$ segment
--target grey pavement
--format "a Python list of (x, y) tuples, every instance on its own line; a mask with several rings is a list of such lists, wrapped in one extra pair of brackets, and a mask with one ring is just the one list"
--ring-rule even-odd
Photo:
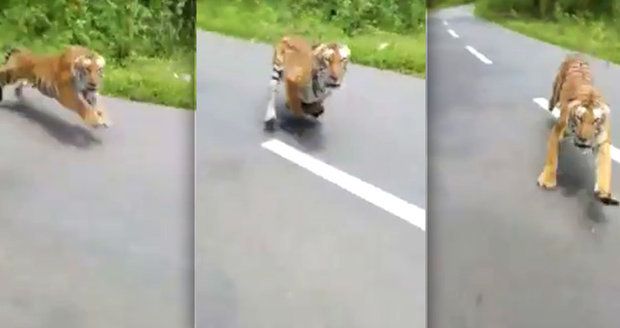
[(110, 98), (103, 99), (116, 125), (106, 130), (95, 130), (84, 126), (78, 116), (35, 91), (30, 90), (25, 93), (26, 102), (21, 105), (10, 99), (0, 104), (0, 147), (2, 154), (0, 162), (0, 326), (16, 328), (193, 327), (193, 112)]
[[(536, 186), (536, 179), (543, 165), (547, 138), (553, 122), (551, 116), (532, 102), (533, 97), (550, 97), (553, 78), (561, 61), (569, 51), (526, 37), (473, 17), (470, 7), (457, 7), (436, 12), (429, 16), (428, 106), (429, 110), (429, 199), (428, 203), (429, 227), (429, 325), (433, 327), (515, 327), (563, 328), (570, 327), (614, 327), (618, 325), (617, 315), (620, 310), (620, 261), (617, 253), (620, 248), (620, 208), (603, 206), (593, 198), (593, 160), (577, 151), (568, 143), (562, 148), (557, 191), (545, 191)], [(613, 110), (620, 105), (620, 96), (614, 88), (620, 77), (620, 67), (592, 58), (593, 78), (611, 104), (613, 130), (620, 129), (619, 114)], [(466, 50), (465, 45), (472, 46), (492, 60), (493, 65), (485, 65)], [(613, 189), (620, 194), (620, 166), (614, 163)], [(447, 27), (454, 29), (461, 38), (455, 39), (446, 32)], [(615, 133), (613, 141), (617, 146), (620, 138)]]
[(420, 207), (425, 209), (426, 130), (424, 81), (374, 69), (352, 65), (345, 80), (346, 85), (326, 101), (326, 112), (317, 123), (283, 118), (275, 132), (263, 131), (262, 120), (269, 96), (271, 47), (199, 31), (197, 38), (196, 225), (196, 323), (199, 328), (250, 327), (254, 328), (325, 327), (426, 327), (426, 241), (425, 232), (260, 147), (263, 141), (275, 138)]

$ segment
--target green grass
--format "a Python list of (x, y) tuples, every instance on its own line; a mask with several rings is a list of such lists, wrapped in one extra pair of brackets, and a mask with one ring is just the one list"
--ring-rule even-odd
[[(106, 58), (107, 63), (104, 69), (104, 80), (102, 94), (127, 99), (188, 109), (195, 109), (194, 79), (194, 53), (179, 53), (166, 58), (145, 57), (133, 54), (121, 62), (116, 61), (111, 58)], [(47, 35), (45, 39), (39, 38), (29, 41), (24, 41), (16, 37), (17, 33), (9, 28), (0, 24), (0, 28), (3, 32), (0, 38), (0, 46), (24, 46), (35, 52), (46, 53), (54, 53), (63, 49), (64, 45), (59, 42), (51, 42), (55, 37)]]
[(525, 16), (520, 16), (514, 13), (511, 15), (496, 15), (476, 8), (476, 14), (481, 17), (497, 23), (505, 27), (528, 36), (571, 50), (589, 54), (616, 63), (620, 63), (620, 30), (614, 22), (602, 19), (586, 19), (567, 15), (559, 19), (549, 20), (538, 19)]
[(194, 78), (194, 56), (179, 55), (172, 59), (164, 59), (132, 57), (125, 62), (123, 67), (113, 64), (106, 68), (105, 80), (102, 93), (107, 95), (125, 98), (137, 101), (147, 102), (189, 109), (195, 109)]
[[(356, 63), (400, 72), (421, 77), (425, 76), (426, 64), (426, 39), (424, 30), (417, 31), (406, 35), (373, 29), (367, 29), (350, 37), (340, 29), (312, 17), (292, 18), (284, 11), (265, 5), (250, 8), (235, 2), (225, 3), (199, 1), (197, 5), (197, 26), (203, 29), (228, 35), (270, 43), (274, 43), (285, 34), (298, 34), (307, 37), (311, 40), (332, 40), (346, 43), (352, 50), (351, 60)], [(386, 43), (382, 51), (378, 48)]]

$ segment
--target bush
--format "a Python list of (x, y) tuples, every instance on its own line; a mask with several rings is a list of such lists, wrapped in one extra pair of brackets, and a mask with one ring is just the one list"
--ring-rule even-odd
[(520, 14), (542, 18), (557, 18), (558, 15), (569, 15), (573, 16), (592, 15), (599, 17), (602, 16), (612, 16), (620, 4), (620, 0), (477, 0), (477, 4), (480, 10), (487, 13), (504, 15), (507, 14)]
[(278, 8), (280, 12), (288, 12), (292, 20), (296, 17), (313, 17), (336, 26), (351, 36), (370, 29), (377, 29), (389, 32), (402, 33), (417, 31), (424, 28), (426, 9), (424, 0), (293, 0), (238, 0), (221, 2), (224, 0), (207, 0), (199, 2), (207, 7), (211, 3), (217, 2), (240, 3), (245, 6), (262, 6), (267, 5), (271, 7)]
[[(165, 58), (170, 56), (181, 48), (194, 49), (195, 37), (195, 1), (187, 0), (13, 0), (1, 0), (0, 5), (0, 27), (3, 32), (11, 31), (15, 34), (12, 39), (19, 43), (75, 44), (87, 46), (98, 50), (112, 60), (121, 61), (133, 55)], [(10, 39), (4, 36), (3, 40)]]

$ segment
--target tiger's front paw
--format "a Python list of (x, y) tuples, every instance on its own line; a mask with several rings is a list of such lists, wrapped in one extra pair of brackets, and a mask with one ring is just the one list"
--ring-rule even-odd
[(108, 128), (112, 126), (112, 122), (108, 119), (104, 112), (100, 110), (88, 110), (83, 117), (84, 122), (88, 125), (94, 128), (97, 128), (101, 127)]
[(616, 206), (620, 205), (620, 201), (619, 201), (613, 197), (611, 193), (607, 192), (607, 193), (599, 191), (597, 191), (596, 193), (595, 191), (596, 198), (601, 202), (606, 205)]
[(556, 177), (556, 172), (549, 169), (544, 169), (539, 176), (537, 182), (538, 186), (539, 186), (546, 189), (551, 189), (555, 188), (557, 184)]

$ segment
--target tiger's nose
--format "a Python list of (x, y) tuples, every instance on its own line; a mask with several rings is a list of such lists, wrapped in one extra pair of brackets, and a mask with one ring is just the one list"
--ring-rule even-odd
[(96, 88), (96, 84), (92, 82), (90, 82), (87, 84), (87, 88), (91, 90), (95, 90)]
[(577, 136), (577, 141), (583, 144), (586, 144), (587, 143), (587, 139), (580, 136)]
[(578, 136), (577, 136), (575, 140), (575, 145), (580, 148), (589, 148), (591, 145), (588, 139)]

